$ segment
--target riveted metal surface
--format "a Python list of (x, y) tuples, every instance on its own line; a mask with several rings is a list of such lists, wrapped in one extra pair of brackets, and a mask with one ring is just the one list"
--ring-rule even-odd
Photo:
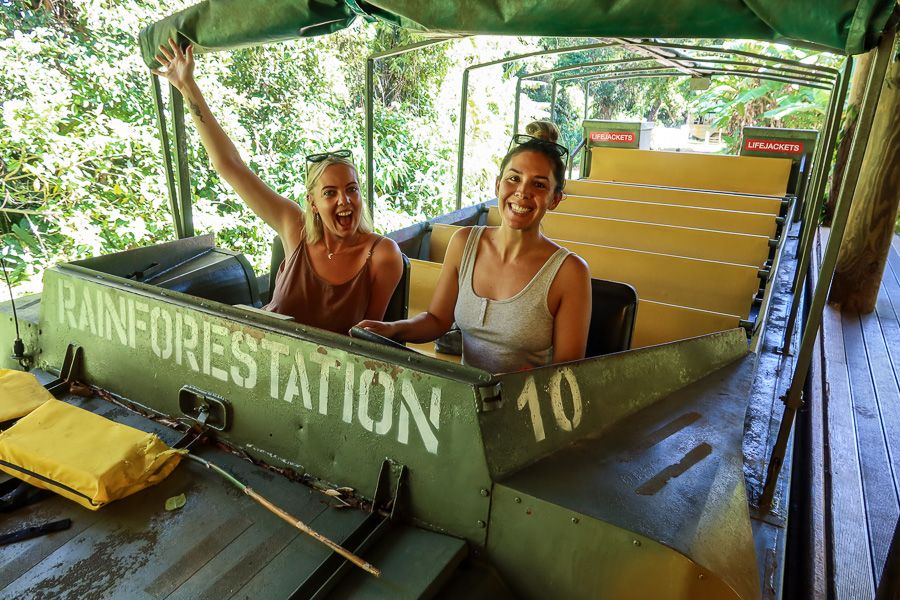
[[(501, 571), (515, 562), (517, 572), (526, 573), (543, 563), (540, 579), (556, 587), (561, 596), (593, 596), (588, 590), (616, 590), (609, 597), (693, 598), (698, 597), (759, 597), (758, 579), (742, 466), (741, 444), (743, 421), (755, 358), (749, 355), (611, 426), (601, 438), (584, 439), (502, 480), (495, 488), (488, 545), (488, 553), (498, 552)], [(568, 520), (565, 547), (554, 546), (555, 558), (544, 557), (527, 538), (542, 529), (563, 528), (560, 518)], [(510, 528), (527, 537), (516, 545), (502, 543)], [(542, 583), (529, 577), (524, 584), (527, 595), (535, 595), (527, 584), (541, 588)], [(591, 569), (579, 569), (588, 555), (594, 555)], [(582, 576), (573, 579), (569, 574), (573, 568)], [(669, 577), (662, 575), (668, 568), (677, 571)], [(645, 568), (651, 569), (655, 576), (648, 578)], [(706, 575), (703, 584), (698, 581), (699, 573)], [(515, 504), (516, 496), (523, 499), (521, 506)], [(645, 561), (653, 561), (657, 566), (650, 568)]]
[(555, 365), (501, 376), (502, 398), (498, 407), (480, 414), (480, 423), (490, 470), (496, 480), (580, 440), (595, 437), (610, 431), (616, 423), (666, 396), (747, 354), (746, 336), (742, 330), (732, 330), (703, 337), (645, 349), (609, 355), (562, 365)]
[(572, 510), (530, 495), (524, 495), (520, 504), (512, 502), (512, 490), (504, 486), (498, 486), (488, 544), (488, 555), (510, 584), (518, 598), (612, 598), (625, 600), (664, 599), (719, 600), (743, 598), (715, 573), (695, 563), (677, 551), (649, 538), (598, 519), (583, 516), (573, 523)]
[[(476, 543), (483, 543), (484, 533), (475, 522), (486, 519), (490, 500), (477, 495), (478, 488), (491, 486), (478, 437), (475, 384), (491, 377), (482, 372), (324, 332), (307, 338), (303, 327), (263, 315), (255, 322), (231, 307), (137, 284), (124, 285), (69, 266), (47, 271), (42, 305), (44, 365), (58, 369), (66, 346), (75, 341), (85, 349), (84, 372), (88, 382), (109, 389), (155, 411), (179, 417), (178, 393), (185, 384), (220, 397), (232, 406), (232, 426), (219, 435), (264, 461), (358, 490), (370, 498), (374, 492), (374, 476), (386, 457), (410, 469), (411, 517), (439, 530), (449, 530)], [(456, 381), (435, 373), (456, 373)]]

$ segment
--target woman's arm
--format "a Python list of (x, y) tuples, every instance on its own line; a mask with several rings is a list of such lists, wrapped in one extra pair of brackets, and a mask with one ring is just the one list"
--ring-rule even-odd
[(153, 73), (166, 79), (181, 92), (187, 104), (194, 123), (214, 169), (224, 179), (258, 216), (279, 233), (285, 244), (286, 255), (290, 254), (302, 238), (303, 226), (303, 212), (298, 204), (274, 192), (244, 163), (237, 149), (212, 114), (193, 76), (194, 66), (193, 47), (189, 45), (184, 53), (176, 42), (170, 38), (170, 48), (161, 45), (156, 59), (166, 70), (154, 69)]
[(458, 293), (458, 275), (462, 254), (471, 228), (464, 228), (455, 233), (449, 243), (437, 284), (427, 312), (421, 313), (409, 319), (388, 323), (371, 320), (362, 321), (359, 326), (384, 336), (401, 342), (422, 343), (435, 340), (449, 330), (454, 320), (454, 314)]
[(373, 277), (372, 288), (369, 303), (365, 314), (366, 319), (379, 320), (383, 319), (388, 305), (403, 274), (403, 264), (401, 252), (395, 241), (385, 237), (376, 243), (372, 256), (372, 273)]
[(584, 260), (571, 253), (564, 262), (552, 284), (548, 299), (548, 303), (551, 307), (555, 306), (553, 331), (554, 363), (558, 363), (581, 359), (585, 357), (587, 340), (592, 308), (592, 298), (589, 268)]

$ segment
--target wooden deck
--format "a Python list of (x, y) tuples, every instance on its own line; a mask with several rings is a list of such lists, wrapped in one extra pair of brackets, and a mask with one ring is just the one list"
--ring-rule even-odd
[[(835, 600), (873, 598), (884, 567), (900, 511), (900, 371), (900, 239), (894, 238), (874, 313), (864, 315), (841, 311), (835, 306), (826, 306), (817, 354), (813, 357), (812, 396), (808, 413), (812, 454), (810, 512), (811, 573), (810, 596), (824, 594)], [(818, 241), (816, 264), (824, 252), (827, 231), (823, 230)]]

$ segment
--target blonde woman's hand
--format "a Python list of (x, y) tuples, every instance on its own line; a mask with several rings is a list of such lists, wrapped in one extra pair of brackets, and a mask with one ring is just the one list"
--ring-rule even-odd
[(152, 73), (167, 80), (178, 89), (183, 92), (188, 85), (193, 82), (194, 62), (192, 45), (188, 45), (184, 52), (173, 38), (169, 38), (169, 47), (160, 44), (159, 51), (154, 58), (163, 66), (157, 69), (153, 69)]

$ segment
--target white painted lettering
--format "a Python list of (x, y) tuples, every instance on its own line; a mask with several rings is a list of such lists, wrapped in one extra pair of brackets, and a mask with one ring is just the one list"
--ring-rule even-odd
[[(366, 369), (360, 376), (358, 415), (359, 422), (366, 429), (380, 435), (384, 435), (390, 430), (393, 412), (393, 402), (394, 390), (393, 381), (387, 373)], [(371, 389), (377, 378), (377, 383), (383, 390), (382, 416), (377, 423), (369, 414), (369, 407), (371, 396)]]
[(279, 399), (279, 386), (278, 388), (280, 365), (280, 356), (288, 356), (289, 350), (288, 346), (280, 342), (272, 341), (264, 337), (261, 341), (261, 347), (270, 353), (270, 396), (274, 399)]
[(228, 372), (214, 364), (212, 359), (213, 355), (220, 357), (224, 357), (224, 346), (222, 342), (222, 338), (228, 336), (228, 331), (224, 326), (203, 320), (203, 332), (204, 340), (203, 351), (204, 373), (222, 381), (228, 381)]
[(63, 325), (67, 325), (71, 328), (77, 328), (78, 327), (74, 313), (76, 302), (76, 294), (75, 289), (71, 282), (66, 280), (59, 280), (58, 291), (58, 311), (59, 323)]
[[(257, 348), (257, 343), (256, 339), (249, 335), (244, 336), (242, 332), (238, 330), (231, 333), (231, 338), (232, 342), (231, 347), (231, 353), (238, 361), (246, 367), (247, 371), (247, 375), (241, 375), (240, 370), (237, 365), (231, 366), (230, 371), (232, 379), (234, 383), (247, 389), (253, 389), (257, 382), (257, 365), (255, 359), (250, 353), (256, 354)], [(245, 340), (249, 353), (244, 351), (241, 346)]]
[(118, 310), (109, 294), (105, 294), (105, 328), (107, 340), (113, 341), (113, 326), (115, 326), (115, 332), (117, 335), (120, 343), (124, 346), (128, 345), (128, 339), (126, 323), (127, 317), (127, 309), (125, 297), (118, 297)]
[(537, 389), (533, 376), (528, 376), (524, 386), (517, 400), (517, 408), (521, 411), (527, 404), (530, 414), (530, 418), (536, 442), (544, 440), (546, 436), (542, 419)]
[(82, 300), (79, 313), (78, 328), (84, 331), (90, 331), (91, 334), (96, 335), (96, 332), (94, 324), (96, 320), (93, 309), (93, 305), (90, 300), (89, 290), (86, 286), (82, 290)]
[(427, 451), (433, 454), (437, 454), (438, 446), (438, 439), (435, 431), (439, 429), (440, 421), (441, 390), (435, 387), (431, 387), (431, 401), (429, 415), (427, 419), (412, 383), (406, 379), (401, 379), (401, 400), (398, 421), (398, 442), (408, 444), (409, 434), (409, 418), (411, 413), (424, 445)]
[(132, 349), (136, 348), (136, 342), (137, 332), (147, 333), (147, 322), (144, 317), (138, 315), (147, 315), (149, 312), (149, 307), (146, 303), (134, 300), (133, 298), (128, 298), (128, 311), (129, 319), (128, 321), (129, 345)]
[(318, 409), (320, 414), (324, 415), (328, 415), (328, 403), (329, 381), (331, 369), (336, 369), (339, 365), (338, 361), (334, 358), (328, 355), (316, 352), (310, 354), (310, 360), (315, 363), (321, 365), (319, 388), (319, 405)]
[(285, 389), (284, 400), (291, 403), (297, 395), (301, 395), (303, 404), (306, 409), (312, 410), (312, 405), (308, 374), (306, 368), (305, 362), (301, 353), (297, 351), (294, 356), (295, 360), (291, 367), (289, 378)]
[[(152, 352), (158, 357), (167, 360), (171, 358), (173, 351), (173, 342), (172, 338), (173, 330), (172, 320), (170, 314), (159, 307), (154, 307), (150, 312), (150, 343)], [(164, 346), (160, 346), (160, 323), (162, 323)]]
[[(180, 365), (184, 364), (183, 358), (187, 359), (188, 367), (194, 371), (199, 373), (200, 369), (194, 352), (199, 341), (199, 328), (194, 318), (188, 314), (177, 312), (175, 326), (175, 349), (176, 363)], [(187, 329), (190, 329), (190, 334), (185, 333)]]
[[(563, 431), (572, 431), (579, 426), (582, 418), (582, 401), (579, 386), (573, 372), (570, 368), (563, 368), (556, 371), (552, 377), (550, 383), (551, 404), (556, 422)], [(573, 407), (573, 415), (570, 420), (566, 414), (563, 406), (562, 391), (562, 382), (564, 378), (568, 385), (572, 399)]]

